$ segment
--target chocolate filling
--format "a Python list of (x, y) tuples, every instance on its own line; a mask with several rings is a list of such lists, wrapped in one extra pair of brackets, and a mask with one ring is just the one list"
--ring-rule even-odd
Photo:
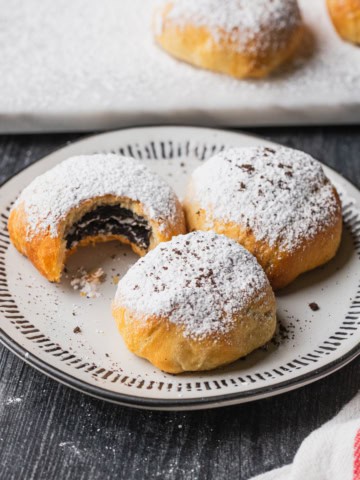
[(67, 249), (73, 248), (79, 241), (88, 236), (107, 235), (122, 235), (129, 239), (130, 242), (134, 243), (141, 248), (148, 249), (150, 242), (151, 227), (145, 219), (135, 214), (130, 210), (117, 205), (101, 205), (86, 214), (77, 222), (70, 229), (66, 237), (66, 245)]

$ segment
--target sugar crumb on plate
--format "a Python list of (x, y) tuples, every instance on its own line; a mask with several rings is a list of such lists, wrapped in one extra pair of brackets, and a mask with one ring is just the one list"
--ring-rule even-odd
[(106, 275), (102, 268), (100, 267), (95, 270), (91, 272), (87, 272), (82, 266), (71, 279), (70, 284), (74, 290), (79, 291), (81, 296), (85, 296), (88, 298), (96, 298), (100, 296), (98, 289), (99, 285), (105, 281)]

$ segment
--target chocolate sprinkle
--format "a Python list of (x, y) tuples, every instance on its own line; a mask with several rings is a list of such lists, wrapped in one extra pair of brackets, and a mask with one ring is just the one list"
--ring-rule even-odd
[(309, 306), (312, 311), (316, 311), (320, 310), (320, 308), (318, 304), (314, 302), (313, 302), (309, 304)]

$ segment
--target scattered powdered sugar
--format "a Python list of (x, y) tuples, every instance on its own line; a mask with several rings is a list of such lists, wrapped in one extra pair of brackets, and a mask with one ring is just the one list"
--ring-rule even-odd
[(69, 450), (71, 452), (75, 455), (79, 457), (82, 453), (75, 443), (70, 441), (66, 441), (64, 442), (60, 442), (59, 445), (60, 448)]
[(167, 317), (169, 321), (184, 327), (184, 335), (200, 338), (210, 334), (228, 332), (233, 326), (233, 313), (238, 313), (247, 308), (255, 296), (261, 296), (264, 290), (269, 284), (264, 272), (252, 255), (237, 243), (224, 236), (209, 232), (196, 232), (175, 237), (169, 242), (161, 243), (133, 266), (119, 282), (114, 305), (121, 305), (140, 316), (144, 321), (152, 315)]
[(141, 161), (128, 157), (111, 154), (97, 154), (72, 157), (64, 161), (42, 175), (34, 179), (29, 186), (24, 189), (13, 208), (23, 203), (27, 215), (28, 227), (27, 234), (29, 238), (39, 231), (48, 231), (52, 237), (56, 237), (58, 233), (58, 222), (66, 216), (71, 209), (80, 205), (83, 201), (97, 197), (108, 195), (122, 196), (142, 203), (146, 213), (150, 218), (160, 221), (166, 219), (175, 220), (176, 212), (176, 197), (170, 186), (157, 175), (151, 171)]
[(7, 399), (5, 403), (7, 405), (11, 405), (21, 403), (23, 399), (20, 397), (11, 397)]
[[(193, 172), (192, 181), (194, 199), (200, 207), (212, 212), (213, 218), (222, 221), (236, 222), (252, 230), (257, 240), (264, 240), (272, 246), (277, 242), (282, 250), (290, 250), (298, 245), (305, 238), (310, 238), (323, 229), (337, 221), (339, 209), (332, 185), (325, 175), (319, 162), (303, 152), (283, 147), (250, 147), (232, 149), (217, 154)], [(210, 219), (207, 227), (212, 228)]]
[[(297, 0), (220, 0), (178, 0), (171, 2), (172, 6), (167, 18), (180, 26), (190, 23), (199, 26), (208, 28), (214, 37), (219, 41), (230, 34), (235, 48), (241, 51), (250, 47), (262, 48), (277, 47), (276, 39), (281, 42), (288, 40), (288, 32), (299, 25), (301, 21), (301, 15), (298, 7)], [(169, 0), (162, 1), (169, 4)]]
[(80, 268), (70, 282), (73, 289), (79, 291), (82, 296), (86, 296), (88, 298), (96, 298), (100, 296), (98, 289), (99, 285), (105, 281), (106, 275), (101, 267), (92, 272), (87, 272), (84, 268)]

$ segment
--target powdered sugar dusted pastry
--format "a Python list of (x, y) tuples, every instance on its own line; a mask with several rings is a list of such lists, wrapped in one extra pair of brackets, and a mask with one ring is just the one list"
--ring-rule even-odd
[(360, 0), (327, 0), (328, 9), (334, 25), (337, 31), (342, 38), (348, 41), (356, 44), (360, 44)]
[(113, 306), (113, 314), (121, 334), (128, 348), (134, 353), (148, 360), (162, 370), (172, 373), (207, 370), (229, 363), (247, 354), (270, 340), (276, 327), (276, 308), (274, 295), (264, 272), (254, 257), (236, 242), (212, 232), (194, 232), (187, 235), (181, 235), (158, 246), (135, 264), (119, 282)]
[(234, 239), (255, 255), (267, 274), (274, 289), (284, 287), (302, 273), (325, 263), (335, 255), (341, 239), (342, 223), (341, 205), (337, 192), (324, 173), (320, 164), (310, 156), (302, 152), (282, 147), (253, 147), (228, 150), (213, 157), (193, 172), (184, 205), (189, 229), (213, 230)]
[(141, 162), (132, 158), (110, 154), (108, 155), (92, 155), (72, 157), (35, 179), (19, 196), (10, 214), (8, 225), (11, 240), (17, 249), (31, 260), (38, 270), (51, 281), (59, 281), (66, 258), (80, 246), (114, 239), (130, 244), (134, 251), (141, 255), (153, 248), (160, 242), (169, 240), (174, 235), (186, 232), (183, 212), (175, 193), (159, 176), (152, 172)]
[(292, 57), (302, 38), (304, 29), (298, 5), (296, 0), (165, 0), (154, 13), (154, 34), (159, 45), (175, 57), (197, 66), (231, 75), (239, 78), (252, 77), (264, 77), (281, 64)]

